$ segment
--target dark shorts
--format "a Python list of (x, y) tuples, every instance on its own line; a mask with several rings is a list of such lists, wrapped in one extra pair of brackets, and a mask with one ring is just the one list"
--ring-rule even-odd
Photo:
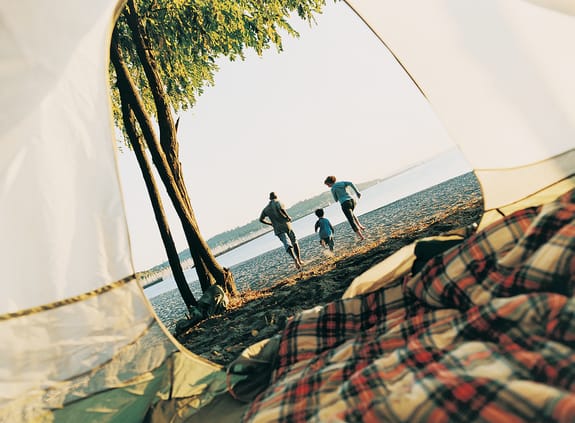
[(332, 236), (328, 236), (330, 237), (326, 237), (320, 238), (320, 241), (322, 245), (327, 246), (332, 250), (334, 249), (334, 237)]
[(341, 204), (341, 208), (353, 231), (356, 232), (360, 229), (359, 228), (357, 224), (357, 220), (353, 213), (356, 203), (354, 199), (349, 199)]

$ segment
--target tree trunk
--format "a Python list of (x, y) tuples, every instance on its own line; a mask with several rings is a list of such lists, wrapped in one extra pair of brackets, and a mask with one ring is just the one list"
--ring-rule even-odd
[(140, 138), (137, 134), (134, 115), (124, 93), (126, 91), (123, 86), (129, 83), (126, 79), (124, 73), (120, 71), (123, 67), (122, 60), (117, 41), (113, 38), (111, 46), (111, 54), (112, 62), (116, 70), (117, 80), (117, 84), (120, 95), (124, 125), (139, 164), (152, 205), (155, 217), (164, 245), (169, 263), (178, 289), (188, 309), (193, 306), (197, 306), (197, 302), (185, 278), (177, 250), (170, 231), (162, 204), (160, 195), (158, 190)]
[[(142, 131), (152, 157), (155, 166), (164, 184), (171, 201), (181, 222), (189, 246), (196, 246), (196, 238), (195, 231), (198, 231), (194, 226), (188, 210), (185, 205), (180, 192), (177, 188), (172, 175), (171, 169), (167, 163), (167, 159), (160, 146), (149, 117), (144, 108), (142, 100), (138, 92), (125, 64), (120, 62), (117, 71), (127, 83), (122, 84), (123, 94), (131, 106)], [(202, 261), (198, 259), (196, 266), (196, 270), (200, 272), (205, 268)], [(198, 256), (198, 248), (191, 249), (192, 257)], [(202, 285), (206, 290), (210, 285)]]
[[(139, 21), (133, 0), (128, 0), (127, 5), (126, 16), (140, 61), (146, 74), (155, 102), (160, 130), (160, 146), (156, 143), (149, 143), (150, 139), (146, 137), (147, 143), (159, 173), (168, 191), (176, 190), (178, 195), (169, 195), (176, 209), (185, 209), (185, 218), (180, 217), (203, 291), (213, 283), (212, 278), (231, 295), (236, 295), (237, 291), (233, 274), (229, 270), (219, 265), (201, 234), (198, 227), (183, 177), (178, 155), (179, 149), (173, 117), (169, 107), (150, 47)], [(158, 158), (163, 155), (167, 160), (156, 161), (154, 157)], [(164, 167), (167, 162), (169, 169), (161, 169), (157, 166)]]

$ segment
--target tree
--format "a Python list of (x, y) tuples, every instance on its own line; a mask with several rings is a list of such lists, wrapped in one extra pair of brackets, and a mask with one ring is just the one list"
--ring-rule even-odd
[[(142, 106), (135, 92), (133, 92), (129, 74), (123, 61), (120, 53), (116, 38), (114, 36), (111, 46), (111, 58), (117, 75), (116, 82), (121, 96), (122, 116), (126, 133), (132, 141), (132, 146), (142, 173), (152, 204), (154, 213), (167, 254), (177, 287), (188, 309), (198, 304), (186, 281), (173, 238), (171, 234), (158, 189), (153, 176), (152, 170), (145, 153), (141, 136), (137, 133), (135, 116), (131, 104), (135, 104), (141, 115)], [(131, 100), (125, 97), (130, 94)]]
[[(184, 181), (180, 162), (176, 127), (173, 118), (174, 111), (185, 110), (192, 106), (206, 85), (213, 85), (213, 77), (217, 69), (216, 58), (226, 56), (232, 60), (244, 57), (245, 49), (252, 48), (260, 55), (273, 44), (280, 52), (282, 48), (280, 31), (293, 36), (299, 36), (287, 21), (291, 13), (295, 13), (303, 19), (313, 23), (313, 14), (321, 11), (324, 0), (271, 0), (264, 2), (260, 0), (181, 0), (172, 2), (167, 0), (140, 0), (137, 6), (134, 0), (129, 0), (116, 25), (114, 40), (130, 73), (132, 86), (129, 90), (140, 96), (143, 112), (133, 107), (134, 95), (122, 95), (118, 92), (113, 94), (116, 122), (123, 122), (121, 100), (129, 101), (155, 166), (181, 222), (203, 291), (216, 282), (232, 295), (237, 292), (231, 271), (220, 266), (201, 235)], [(156, 119), (159, 129), (159, 140), (149, 122), (150, 116)], [(121, 84), (116, 84), (119, 90), (128, 88)], [(131, 143), (137, 143), (128, 134)]]

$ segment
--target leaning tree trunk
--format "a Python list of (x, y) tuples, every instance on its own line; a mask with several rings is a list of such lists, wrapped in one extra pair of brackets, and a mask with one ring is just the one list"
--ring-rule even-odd
[[(146, 112), (141, 98), (138, 92), (125, 64), (121, 63), (116, 72), (120, 72), (126, 83), (121, 85), (124, 95), (131, 106), (142, 131), (155, 165), (181, 222), (188, 245), (193, 246), (196, 241), (195, 231), (197, 231), (192, 224), (192, 219), (187, 208), (186, 208), (180, 192), (177, 188), (172, 176), (171, 169), (163, 152), (158, 141), (148, 114)], [(230, 294), (235, 291), (229, 290)], [(193, 250), (197, 253), (197, 248)]]
[(165, 248), (168, 260), (178, 289), (188, 309), (193, 306), (198, 306), (197, 302), (186, 280), (181, 264), (179, 255), (169, 228), (164, 210), (161, 201), (161, 197), (154, 180), (151, 168), (145, 156), (145, 153), (140, 139), (136, 135), (135, 139), (131, 137), (131, 142), (141, 170), (148, 192), (152, 205), (156, 221), (158, 225)]
[[(235, 295), (237, 291), (232, 273), (227, 269), (219, 265), (201, 234), (198, 227), (184, 182), (178, 155), (179, 149), (173, 117), (169, 107), (151, 50), (139, 21), (133, 0), (128, 0), (126, 16), (140, 61), (146, 74), (155, 103), (160, 131), (160, 148), (167, 160), (169, 171), (159, 171), (160, 175), (172, 176), (166, 179), (161, 178), (169, 191), (168, 185), (173, 185), (178, 192), (177, 199), (171, 197), (172, 201), (182, 202), (180, 206), (175, 204), (176, 209), (181, 207), (186, 209), (186, 222), (182, 221), (183, 228), (194, 260), (202, 288), (207, 287), (213, 283), (209, 275), (214, 277), (216, 282), (231, 294)], [(147, 144), (153, 156), (158, 156), (158, 152), (154, 154), (157, 144)], [(155, 159), (154, 164), (159, 167)], [(204, 269), (208, 271), (202, 275)]]
[(160, 195), (153, 177), (152, 171), (144, 152), (141, 140), (136, 131), (133, 112), (124, 94), (126, 90), (124, 86), (129, 83), (125, 77), (125, 70), (117, 42), (114, 37), (111, 46), (111, 57), (117, 76), (117, 85), (120, 95), (124, 125), (137, 159), (148, 193), (153, 209), (155, 217), (164, 245), (170, 266), (177, 286), (181, 296), (188, 309), (193, 306), (197, 306), (197, 302), (186, 280), (175, 244), (169, 228), (162, 204)]

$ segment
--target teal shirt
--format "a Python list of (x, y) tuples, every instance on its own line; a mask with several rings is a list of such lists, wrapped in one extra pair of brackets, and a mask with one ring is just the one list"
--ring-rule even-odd
[(352, 198), (348, 190), (349, 187), (354, 191), (357, 196), (360, 194), (358, 190), (355, 185), (351, 182), (347, 181), (338, 181), (333, 184), (331, 188), (331, 192), (335, 201), (339, 201), (340, 204), (348, 200), (352, 199)]
[(328, 238), (334, 233), (334, 229), (330, 222), (327, 218), (323, 217), (317, 220), (315, 224), (315, 232), (319, 231), (319, 236), (321, 239)]

